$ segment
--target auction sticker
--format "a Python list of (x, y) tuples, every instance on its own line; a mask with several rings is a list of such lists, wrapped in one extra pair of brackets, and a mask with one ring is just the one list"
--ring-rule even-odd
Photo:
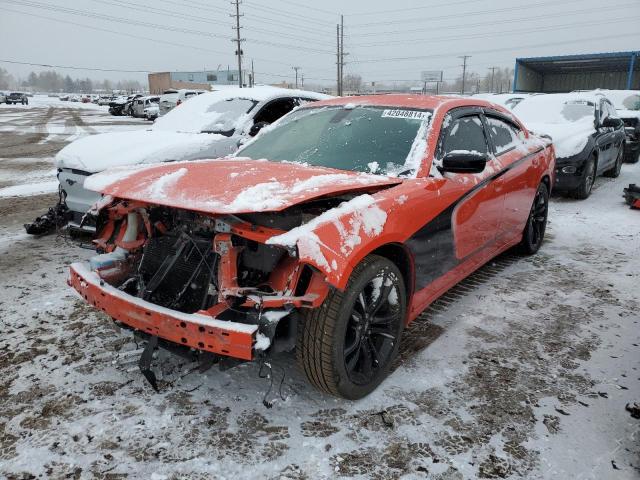
[(413, 110), (395, 109), (385, 109), (380, 117), (385, 118), (392, 118), (415, 119), (422, 120), (430, 118), (430, 112), (424, 111)]

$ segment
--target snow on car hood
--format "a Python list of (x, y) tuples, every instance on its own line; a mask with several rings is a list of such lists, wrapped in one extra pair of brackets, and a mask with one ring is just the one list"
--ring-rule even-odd
[(92, 173), (99, 172), (111, 167), (149, 163), (156, 163), (174, 160), (189, 160), (223, 155), (231, 152), (214, 152), (215, 143), (226, 138), (221, 135), (208, 134), (183, 133), (164, 131), (138, 130), (133, 131), (105, 133), (86, 137), (69, 144), (56, 155), (55, 162), (57, 168), (72, 168)]
[(89, 177), (84, 184), (85, 188), (120, 198), (145, 202), (177, 208), (215, 214), (244, 213), (268, 211), (279, 211), (299, 203), (324, 196), (354, 191), (366, 191), (372, 188), (390, 186), (402, 183), (401, 179), (382, 176), (281, 162), (273, 162), (240, 158), (198, 161), (112, 169)]
[(557, 158), (567, 158), (578, 154), (584, 149), (588, 142), (589, 138), (595, 131), (594, 125), (591, 119), (587, 118), (583, 120), (571, 123), (527, 123), (526, 125), (529, 130), (539, 135), (549, 135), (552, 139)]

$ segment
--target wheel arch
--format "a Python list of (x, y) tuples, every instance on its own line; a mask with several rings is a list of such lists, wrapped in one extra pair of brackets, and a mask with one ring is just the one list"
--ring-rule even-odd
[(388, 243), (377, 248), (367, 254), (367, 255), (377, 255), (386, 258), (396, 265), (403, 276), (407, 298), (407, 305), (411, 305), (411, 299), (414, 289), (415, 279), (414, 268), (414, 264), (412, 256), (408, 249), (403, 245), (399, 243)]

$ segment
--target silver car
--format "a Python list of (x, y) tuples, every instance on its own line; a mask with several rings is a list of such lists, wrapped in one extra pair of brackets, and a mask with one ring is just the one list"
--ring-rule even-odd
[(188, 100), (188, 99), (206, 92), (205, 90), (196, 90), (181, 89), (177, 90), (168, 90), (160, 97), (159, 106), (159, 115), (163, 116), (177, 106)]
[(145, 118), (145, 110), (153, 104), (158, 104), (160, 100), (160, 96), (147, 96), (145, 97), (141, 97), (133, 101), (131, 109), (132, 115), (134, 117), (141, 118)]

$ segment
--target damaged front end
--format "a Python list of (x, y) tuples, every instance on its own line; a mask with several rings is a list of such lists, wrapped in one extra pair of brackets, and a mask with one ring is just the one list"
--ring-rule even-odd
[(166, 341), (220, 358), (252, 360), (269, 353), (294, 349), (297, 323), (296, 309), (320, 307), (330, 288), (323, 273), (298, 259), (296, 248), (266, 244), (267, 240), (303, 223), (319, 206), (292, 207), (288, 212), (236, 215), (212, 215), (124, 200), (114, 200), (100, 210), (98, 220), (99, 232), (95, 242), (99, 254), (86, 263), (72, 264), (68, 283), (79, 292), (87, 302), (106, 313), (122, 326), (149, 337)]

